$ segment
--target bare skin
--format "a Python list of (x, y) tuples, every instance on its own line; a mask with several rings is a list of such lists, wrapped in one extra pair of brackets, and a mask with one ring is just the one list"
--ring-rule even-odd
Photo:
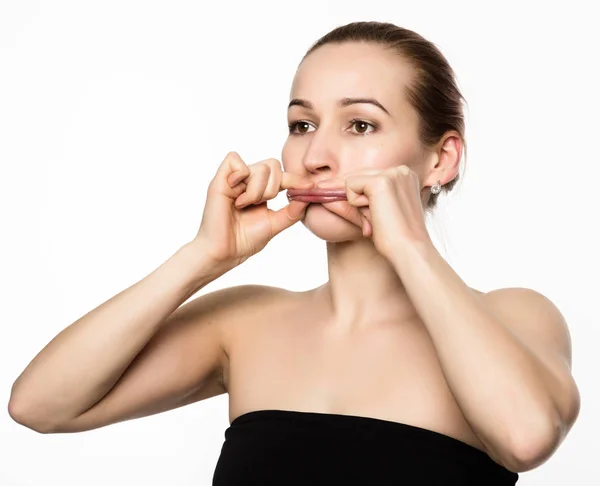
[[(41, 433), (79, 432), (163, 412), (228, 392), (230, 421), (248, 412), (273, 409), (361, 416), (407, 424), (438, 432), (487, 453), (496, 462), (517, 471), (527, 471), (545, 459), (574, 421), (578, 410), (576, 389), (564, 367), (570, 365), (569, 336), (559, 316), (545, 302), (530, 306), (513, 294), (473, 291), (499, 311), (499, 321), (513, 325), (512, 336), (487, 315), (482, 317), (486, 349), (473, 339), (465, 349), (478, 349), (480, 354), (464, 354), (456, 345), (449, 354), (442, 346), (434, 324), (440, 319), (462, 321), (434, 306), (442, 284), (412, 294), (422, 316), (436, 309), (435, 318), (423, 323), (395, 267), (369, 238), (368, 217), (346, 200), (317, 203), (298, 200), (275, 212), (265, 204), (283, 190), (312, 190), (321, 183), (342, 191), (349, 176), (362, 171), (378, 172), (406, 165), (417, 176), (423, 208), (427, 205), (432, 184), (444, 185), (456, 178), (464, 144), (459, 133), (451, 130), (441, 135), (433, 147), (421, 144), (419, 116), (406, 97), (406, 89), (414, 79), (414, 71), (397, 53), (373, 44), (323, 45), (304, 59), (295, 76), (287, 116), (290, 130), (279, 161), (271, 158), (248, 166), (235, 151), (227, 155), (210, 184), (198, 235), (147, 277), (97, 307), (66, 328), (40, 351), (13, 384), (8, 410), (13, 420)], [(184, 302), (203, 287), (263, 249), (273, 237), (298, 222), (327, 244), (328, 283), (301, 293), (258, 285), (231, 287)], [(465, 398), (478, 391), (495, 365), (483, 359), (501, 338), (506, 364), (516, 362), (498, 397), (510, 390), (522, 368), (529, 372), (521, 384), (520, 420), (508, 432), (502, 427), (513, 419), (510, 404), (498, 408), (503, 420), (497, 433), (487, 435), (495, 419), (481, 426), (481, 417), (490, 417), (487, 401), (472, 413)], [(478, 370), (482, 367), (476, 387), (461, 378), (465, 368)], [(452, 367), (458, 355), (471, 358), (465, 367)], [(398, 237), (411, 242), (410, 225)], [(466, 296), (461, 282), (459, 288), (452, 299)], [(470, 339), (465, 331), (452, 344)], [(300, 248), (290, 248), (289, 259), (295, 258)], [(413, 217), (421, 209), (411, 200)], [(399, 253), (411, 247), (398, 244)], [(540, 418), (529, 426), (530, 417)]]
[[(247, 322), (229, 326), (223, 343), (229, 359), (224, 370), (224, 382), (230, 397), (230, 419), (256, 409), (278, 409), (359, 415), (410, 424), (433, 430), (461, 440), (481, 450), (486, 450), (465, 420), (446, 383), (430, 338), (394, 269), (377, 251), (371, 241), (362, 237), (360, 213), (345, 201), (309, 205), (301, 223), (327, 243), (329, 281), (320, 288), (298, 293), (276, 289), (268, 306), (256, 306)], [(281, 154), (284, 170), (317, 181), (336, 181), (342, 189), (345, 175), (364, 169), (383, 169), (403, 164), (416, 171), (422, 184), (422, 203), (426, 204), (430, 186), (439, 180), (444, 184), (456, 177), (462, 150), (462, 141), (456, 132), (447, 132), (435, 147), (426, 150), (420, 145), (418, 134), (419, 118), (407, 101), (403, 87), (410, 83), (414, 72), (395, 53), (370, 44), (325, 45), (307, 57), (299, 68), (292, 86), (288, 115), (291, 131)], [(377, 100), (386, 110), (371, 103), (339, 103), (346, 98)]]
[[(465, 420), (446, 383), (429, 336), (393, 267), (361, 233), (362, 216), (345, 201), (317, 204), (295, 202), (274, 214), (264, 204), (283, 189), (312, 187), (317, 181), (330, 180), (342, 183), (346, 175), (365, 168), (382, 169), (403, 164), (415, 169), (422, 183), (423, 204), (427, 202), (428, 187), (439, 180), (443, 185), (455, 177), (462, 148), (456, 133), (448, 132), (433, 149), (423, 150), (418, 141), (418, 118), (404, 99), (402, 88), (412, 75), (394, 54), (370, 45), (351, 46), (325, 46), (309, 56), (298, 70), (290, 98), (310, 101), (311, 108), (290, 106), (289, 121), (306, 120), (306, 134), (290, 134), (282, 153), (283, 170), (274, 158), (248, 167), (236, 153), (228, 154), (211, 184), (198, 237), (149, 276), (75, 322), (44, 348), (15, 382), (8, 410), (16, 421), (44, 433), (84, 431), (172, 409), (228, 392), (230, 420), (253, 410), (276, 409), (357, 415), (409, 424), (433, 430), (485, 450)], [(242, 286), (208, 294), (181, 305), (190, 295), (264, 248), (272, 237), (299, 221), (327, 244), (329, 280), (325, 285), (301, 293), (263, 286)], [(388, 115), (370, 103), (339, 104), (342, 97), (375, 98), (389, 110)], [(368, 123), (377, 123), (378, 131), (370, 131)]]
[(369, 322), (368, 326), (341, 332), (336, 326), (326, 299), (327, 285), (302, 293), (273, 288), (269, 297), (254, 308), (248, 320), (226, 323), (223, 344), (228, 358), (223, 361), (223, 384), (229, 396), (229, 413), (230, 421), (243, 414), (254, 410), (277, 409), (364, 416), (409, 424), (439, 432), (462, 441), (485, 452), (485, 448), (465, 420), (446, 384), (428, 333), (414, 312), (392, 315), (382, 320)]
[[(223, 380), (230, 398), (230, 419), (253, 410), (280, 409), (367, 416), (419, 426), (459, 439), (481, 450), (486, 450), (464, 418), (447, 386), (429, 336), (410, 301), (396, 272), (361, 233), (362, 218), (346, 201), (309, 205), (301, 222), (313, 233), (327, 242), (329, 281), (323, 286), (303, 293), (275, 290), (269, 305), (256, 306), (249, 321), (228, 327), (223, 345), (229, 358), (225, 363)], [(423, 182), (422, 201), (426, 205), (429, 186), (440, 180), (443, 185), (456, 176), (462, 148), (461, 141), (455, 132), (448, 132), (433, 150), (425, 152), (418, 142), (418, 117), (405, 98), (402, 89), (411, 79), (412, 72), (395, 54), (373, 45), (346, 44), (325, 46), (311, 54), (298, 69), (289, 98), (309, 103), (291, 104), (287, 121), (296, 123), (281, 153), (284, 170), (317, 181), (338, 181), (342, 188), (345, 175), (364, 169), (383, 169), (405, 163), (417, 172)], [(345, 97), (375, 99), (388, 110), (388, 114), (368, 102), (340, 106), (339, 100)]]

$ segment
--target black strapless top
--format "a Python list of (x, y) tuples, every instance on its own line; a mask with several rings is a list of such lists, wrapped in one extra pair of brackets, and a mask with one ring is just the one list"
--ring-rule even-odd
[(494, 486), (514, 485), (520, 476), (498, 464), (482, 451), (462, 441), (428, 429), (381, 419), (348, 415), (280, 410), (257, 410), (238, 416), (225, 431), (225, 439), (213, 478), (213, 486), (279, 486), (348, 485), (383, 486), (387, 485)]

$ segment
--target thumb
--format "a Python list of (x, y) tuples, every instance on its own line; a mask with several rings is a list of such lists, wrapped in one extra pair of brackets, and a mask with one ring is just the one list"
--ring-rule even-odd
[(288, 205), (276, 211), (270, 211), (269, 218), (270, 216), (270, 223), (272, 231), (272, 236), (275, 236), (299, 221), (304, 217), (307, 208), (310, 203), (301, 201), (291, 201)]

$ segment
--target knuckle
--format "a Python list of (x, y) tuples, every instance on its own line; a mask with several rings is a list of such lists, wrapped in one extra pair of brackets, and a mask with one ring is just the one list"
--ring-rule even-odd
[(237, 160), (241, 161), (241, 158), (238, 153), (234, 151), (229, 151), (225, 157), (225, 160), (232, 161)]
[(271, 167), (268, 165), (264, 163), (258, 163), (256, 166), (256, 170), (257, 172), (266, 173), (270, 173), (271, 171)]
[(262, 162), (257, 162), (248, 166), (251, 172), (251, 173), (255, 174), (256, 173), (260, 173), (269, 172), (270, 170), (269, 166), (265, 164)]
[(389, 188), (394, 186), (394, 181), (389, 177), (382, 176), (377, 178), (377, 182), (376, 183), (378, 187), (383, 188)]
[(263, 195), (262, 199), (266, 201), (273, 199), (277, 196), (277, 192), (271, 191), (266, 191)]
[(281, 170), (281, 162), (278, 160), (274, 158), (269, 158), (264, 161), (265, 163), (266, 164), (273, 169), (277, 170)]
[(233, 151), (227, 154), (224, 160), (224, 164), (227, 164), (236, 171), (242, 171), (247, 174), (248, 167), (246, 163), (242, 159), (237, 152)]

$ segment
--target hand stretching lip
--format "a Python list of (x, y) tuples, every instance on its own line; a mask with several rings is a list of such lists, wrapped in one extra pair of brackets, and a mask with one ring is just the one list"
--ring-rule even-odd
[(287, 192), (287, 196), (288, 200), (293, 200), (305, 202), (317, 202), (317, 203), (347, 200), (346, 189), (321, 189), (313, 188), (311, 189), (289, 189)]

